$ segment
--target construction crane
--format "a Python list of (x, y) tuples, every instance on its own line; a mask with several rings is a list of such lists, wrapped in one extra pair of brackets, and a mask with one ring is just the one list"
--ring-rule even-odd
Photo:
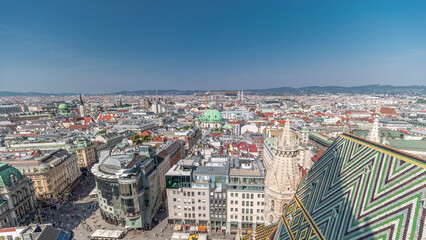
[(204, 93), (194, 93), (195, 96), (204, 95), (205, 97), (205, 109), (209, 108), (207, 107), (208, 105), (208, 96), (210, 93), (211, 92), (206, 92)]

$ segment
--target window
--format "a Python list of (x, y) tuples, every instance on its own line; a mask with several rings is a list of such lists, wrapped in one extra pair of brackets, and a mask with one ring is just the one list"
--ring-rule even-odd
[(191, 195), (194, 196), (194, 192), (193, 191)]
[(235, 201), (235, 204), (238, 204), (238, 201)]
[(176, 202), (176, 198), (173, 198), (173, 202)]
[(253, 206), (253, 201), (251, 201), (250, 204), (250, 206)]
[(206, 214), (203, 214), (203, 217), (206, 217)]
[(202, 192), (202, 196), (205, 196), (205, 192)]
[(238, 193), (235, 193), (235, 196), (238, 197)]
[(250, 221), (253, 221), (253, 216), (250, 216)]
[(243, 207), (242, 209), (242, 213), (245, 213), (245, 209)]
[(250, 209), (250, 214), (253, 214), (253, 209)]
[(203, 210), (206, 210), (206, 207), (204, 205)]
[(201, 199), (198, 199), (198, 203), (201, 203)]
[(201, 210), (201, 206), (198, 206), (198, 210)]
[(201, 194), (201, 192), (198, 192), (198, 196), (202, 195)]
[(235, 208), (235, 212), (238, 212), (238, 208)]
[(186, 214), (185, 212), (184, 217), (187, 217), (187, 213)]
[(243, 193), (242, 196), (243, 199), (245, 199), (245, 193)]
[(234, 202), (235, 201), (231, 200), (231, 204), (234, 204)]
[(173, 194), (176, 194), (176, 191), (173, 191)]
[(231, 208), (230, 211), (233, 212), (233, 208)]
[(242, 206), (245, 206), (245, 201), (242, 201)]
[(234, 193), (231, 193), (231, 197), (234, 197)]

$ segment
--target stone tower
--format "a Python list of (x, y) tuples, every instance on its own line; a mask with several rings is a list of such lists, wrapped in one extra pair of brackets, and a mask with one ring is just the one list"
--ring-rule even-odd
[(287, 119), (284, 126), (282, 135), (277, 139), (275, 140), (274, 149), (274, 159), (271, 167), (266, 174), (265, 187), (265, 224), (268, 225), (277, 222), (281, 216), (284, 205), (289, 203), (292, 199), (302, 175), (298, 165), (301, 156), (301, 149), (299, 146), (299, 140), (294, 132), (290, 128), (290, 121)]

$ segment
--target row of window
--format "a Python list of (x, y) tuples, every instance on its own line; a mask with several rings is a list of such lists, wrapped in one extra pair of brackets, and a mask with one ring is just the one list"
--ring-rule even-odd
[[(195, 192), (191, 192), (187, 191), (189, 192), (184, 191), (183, 194), (183, 196), (195, 196)], [(198, 192), (198, 194), (196, 195), (200, 196), (204, 196), (206, 195), (205, 192)], [(173, 191), (173, 194), (179, 194), (179, 191)]]
[[(190, 204), (192, 204), (190, 203), (195, 204), (195, 199), (183, 199), (184, 201), (182, 202)], [(206, 203), (206, 200), (204, 199), (198, 199), (198, 203)], [(173, 202), (179, 202), (182, 200), (179, 198), (173, 198)]]
[[(253, 207), (254, 206), (254, 202), (252, 201), (242, 201), (242, 206), (249, 206)], [(230, 203), (232, 205), (238, 205), (239, 200), (238, 202), (238, 200), (233, 201), (235, 200), (231, 200)], [(266, 204), (263, 202), (257, 201), (256, 204), (258, 206), (263, 206)]]
[[(195, 218), (195, 213), (184, 213), (184, 217), (187, 218), (187, 217), (192, 218), (190, 217)], [(206, 217), (206, 214), (202, 214), (200, 213), (199, 212), (198, 217)], [(178, 216), (180, 217), (183, 215), (180, 213), (176, 213), (175, 211), (174, 216)]]
[[(242, 209), (242, 213), (251, 214), (253, 214), (253, 209), (246, 209), (242, 208), (241, 211)], [(238, 208), (231, 208), (230, 211), (233, 212), (238, 212)], [(264, 213), (264, 209), (257, 209), (257, 213)]]
[[(244, 216), (240, 217), (243, 218), (240, 220), (244, 221), (244, 219), (247, 221), (253, 221), (253, 216)], [(238, 215), (230, 215), (230, 219), (238, 219)], [(261, 220), (262, 222), (264, 219), (263, 215), (262, 217), (257, 216), (256, 219), (257, 221)]]
[[(250, 199), (254, 199), (254, 194), (244, 193), (242, 193), (242, 198), (245, 199), (245, 198)], [(232, 193), (230, 194), (232, 198), (233, 197), (235, 197), (233, 196), (238, 197), (239, 195), (239, 193)], [(260, 198), (264, 198), (264, 194), (257, 194), (257, 197)]]

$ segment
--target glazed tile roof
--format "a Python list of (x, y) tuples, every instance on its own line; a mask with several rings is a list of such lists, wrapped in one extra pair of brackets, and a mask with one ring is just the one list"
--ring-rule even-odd
[(253, 233), (248, 234), (242, 239), (245, 240), (262, 240), (269, 239), (277, 228), (278, 224), (279, 223), (277, 223), (267, 226), (261, 225), (256, 228), (256, 235), (254, 238)]
[(333, 143), (301, 181), (292, 201), (284, 207), (283, 215), (272, 238), (278, 240), (309, 239), (425, 239), (426, 235), (424, 226), (426, 217), (425, 199), (426, 195), (426, 159), (403, 152), (350, 134), (344, 133)]

